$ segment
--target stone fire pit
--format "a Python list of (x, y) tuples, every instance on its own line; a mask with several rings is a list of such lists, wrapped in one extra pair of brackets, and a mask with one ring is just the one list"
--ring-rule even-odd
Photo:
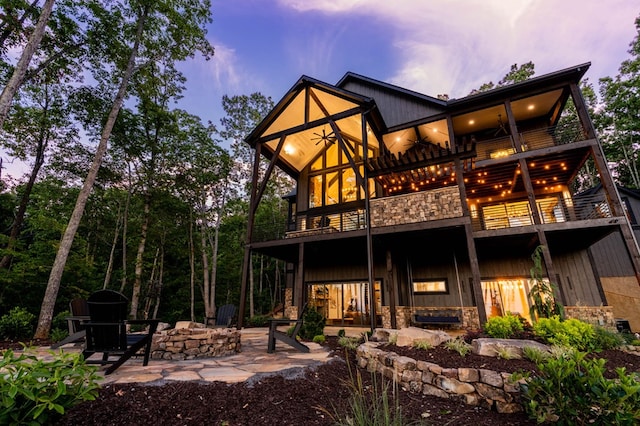
[(240, 332), (235, 328), (208, 328), (203, 324), (186, 321), (178, 321), (174, 329), (164, 330), (153, 336), (151, 355), (151, 359), (182, 360), (227, 356), (241, 351)]

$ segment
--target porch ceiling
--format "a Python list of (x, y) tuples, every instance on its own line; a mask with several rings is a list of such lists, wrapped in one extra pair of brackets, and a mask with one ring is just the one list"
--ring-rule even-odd
[[(475, 203), (497, 202), (501, 199), (508, 199), (511, 194), (526, 192), (523, 181), (519, 163), (511, 161), (482, 167), (477, 167), (472, 171), (464, 174), (468, 201)], [(558, 185), (568, 185), (575, 177), (575, 171), (580, 169), (584, 163), (589, 152), (588, 148), (562, 152), (541, 157), (530, 157), (526, 160), (533, 187), (536, 192), (559, 192)]]
[[(363, 143), (363, 114), (370, 110), (373, 101), (366, 97), (349, 92), (304, 76), (284, 97), (247, 139), (250, 144), (261, 143), (263, 147), (263, 154), (269, 158), (278, 153), (277, 161), (280, 168), (295, 178), (298, 174), (321, 154), (328, 146), (338, 142), (338, 135), (355, 151), (357, 145)], [(369, 147), (375, 149), (381, 147), (377, 136), (381, 122), (379, 114), (374, 111), (367, 115), (366, 136)]]

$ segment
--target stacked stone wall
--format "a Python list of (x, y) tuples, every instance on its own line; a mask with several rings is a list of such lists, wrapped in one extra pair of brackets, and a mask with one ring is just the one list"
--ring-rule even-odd
[(565, 306), (564, 311), (566, 318), (574, 318), (595, 325), (600, 325), (615, 330), (616, 328), (616, 322), (612, 306)]
[(519, 385), (523, 379), (518, 382), (512, 381), (510, 373), (500, 372), (485, 369), (465, 368), (444, 368), (434, 363), (419, 361), (395, 353), (382, 350), (377, 347), (380, 343), (368, 342), (359, 346), (357, 350), (357, 361), (360, 367), (365, 368), (369, 371), (379, 373), (388, 379), (393, 380), (412, 393), (436, 396), (442, 398), (458, 399), (469, 405), (480, 406), (496, 410), (501, 413), (512, 413), (522, 411)]
[(241, 351), (241, 347), (240, 332), (234, 328), (176, 328), (158, 333), (153, 336), (151, 358), (153, 359), (184, 360), (225, 356), (234, 354)]
[(399, 225), (459, 217), (463, 215), (459, 191), (457, 185), (449, 187), (402, 195), (381, 198), (371, 200), (371, 221), (372, 227)]

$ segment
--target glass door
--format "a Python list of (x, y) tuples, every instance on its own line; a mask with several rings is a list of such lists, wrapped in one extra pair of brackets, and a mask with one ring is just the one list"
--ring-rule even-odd
[(505, 315), (506, 313), (510, 313), (519, 315), (531, 322), (529, 310), (530, 304), (527, 296), (529, 291), (527, 279), (517, 278), (511, 278), (509, 279), (499, 279), (482, 281), (481, 284), (485, 309), (488, 318)]
[[(369, 286), (367, 282), (346, 282), (342, 283), (313, 284), (309, 286), (309, 304), (317, 309), (326, 319), (326, 325), (355, 326), (365, 326), (370, 325)], [(379, 314), (381, 309), (380, 290), (380, 282), (376, 281), (375, 288), (376, 308)]]

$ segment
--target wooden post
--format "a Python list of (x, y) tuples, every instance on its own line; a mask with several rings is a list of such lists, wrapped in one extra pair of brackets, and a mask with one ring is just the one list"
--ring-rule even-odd
[[(464, 168), (461, 160), (457, 157), (454, 161), (454, 166), (463, 215), (469, 220), (464, 223), (465, 237), (472, 276), (472, 291), (475, 299), (475, 303), (480, 323), (481, 324), (487, 321), (487, 316), (484, 304), (481, 285), (481, 277), (472, 226), (470, 213), (467, 201), (466, 192), (466, 187), (464, 181)], [(454, 137), (453, 124), (450, 116), (447, 120), (449, 136), (453, 140)]]
[(371, 313), (370, 318), (371, 332), (376, 328), (376, 317), (375, 294), (374, 284), (375, 278), (374, 274), (373, 251), (372, 233), (371, 226), (370, 201), (370, 196), (368, 172), (368, 145), (367, 130), (366, 113), (361, 113), (361, 128), (363, 147), (363, 160), (364, 178), (363, 187), (365, 194), (365, 210), (366, 232), (366, 244), (368, 268), (369, 293), (370, 309)]
[[(389, 292), (390, 297), (389, 305), (390, 309), (391, 329), (397, 329), (396, 295), (395, 291), (396, 285), (393, 275), (393, 267), (391, 251), (387, 249), (386, 252), (386, 260), (387, 278), (387, 282), (389, 286)], [(409, 285), (413, 285), (410, 282)]]
[(253, 229), (255, 217), (256, 206), (258, 202), (257, 197), (257, 183), (261, 149), (261, 144), (257, 142), (255, 150), (250, 198), (247, 231), (245, 243), (245, 248), (242, 273), (238, 318), (237, 324), (239, 329), (243, 328), (245, 309), (246, 311), (246, 297), (249, 275), (249, 268), (251, 268), (251, 245)]

